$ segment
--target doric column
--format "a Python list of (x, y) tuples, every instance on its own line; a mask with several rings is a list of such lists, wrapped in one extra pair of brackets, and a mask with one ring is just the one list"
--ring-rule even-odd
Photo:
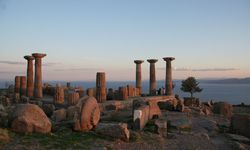
[(128, 93), (126, 85), (125, 87), (119, 87), (119, 99), (122, 100), (127, 100), (128, 98)]
[(105, 73), (103, 72), (97, 72), (96, 77), (96, 98), (98, 102), (105, 102), (106, 100), (106, 84)]
[(150, 86), (149, 91), (150, 95), (156, 95), (156, 94), (157, 88), (156, 90), (157, 86), (156, 78), (155, 67), (155, 63), (159, 60), (155, 59), (149, 59), (147, 60), (150, 64)]
[(21, 86), (20, 92), (20, 96), (25, 96), (26, 94), (26, 90), (27, 86), (26, 81), (26, 76), (21, 76), (20, 79), (20, 88)]
[(41, 98), (43, 97), (42, 88), (42, 58), (46, 56), (46, 54), (37, 53), (33, 53), (32, 55), (35, 59), (35, 80), (34, 93), (34, 97), (37, 98)]
[(136, 88), (140, 89), (139, 90), (139, 95), (143, 94), (142, 93), (142, 77), (141, 68), (141, 64), (145, 61), (141, 60), (135, 60), (134, 62), (136, 65)]
[(166, 71), (165, 86), (165, 95), (173, 95), (173, 91), (172, 93), (173, 87), (172, 74), (172, 70), (171, 61), (175, 60), (175, 58), (171, 57), (164, 57), (163, 60), (166, 61)]
[(20, 86), (21, 82), (20, 79), (21, 81), (20, 77), (21, 78), (20, 76), (15, 76), (15, 91), (14, 89), (15, 93), (20, 93), (20, 89), (21, 85)]
[(61, 86), (59, 85), (61, 84), (57, 84), (56, 86), (54, 99), (54, 103), (57, 104), (64, 104), (64, 88)]
[(26, 95), (29, 97), (33, 97), (34, 91), (34, 87), (33, 72), (33, 60), (36, 59), (32, 56), (24, 56), (24, 57), (27, 61), (27, 88)]

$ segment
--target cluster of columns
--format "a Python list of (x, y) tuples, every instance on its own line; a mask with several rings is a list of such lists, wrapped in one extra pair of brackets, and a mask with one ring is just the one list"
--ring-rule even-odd
[[(172, 70), (171, 61), (172, 61), (176, 58), (172, 57), (164, 57), (163, 60), (166, 61), (166, 66), (165, 91), (165, 95), (173, 95), (172, 89), (173, 85), (172, 80)], [(155, 63), (159, 60), (155, 59), (150, 59), (146, 60), (150, 63), (150, 68), (149, 75), (150, 73), (149, 91), (150, 95), (156, 95), (157, 87), (156, 74), (155, 67)], [(141, 95), (142, 89), (142, 81), (141, 68), (141, 64), (145, 61), (141, 60), (135, 60), (134, 62), (136, 65), (136, 88), (140, 89), (139, 90), (139, 94)]]
[[(42, 89), (42, 58), (46, 56), (46, 54), (37, 53), (33, 53), (32, 56), (28, 55), (24, 56), (24, 60), (25, 58), (27, 61), (27, 77), (23, 76), (16, 76), (15, 79), (15, 91), (17, 94), (19, 90), (20, 91), (20, 95), (25, 95), (29, 97), (40, 98), (44, 97), (43, 96)], [(35, 81), (34, 83), (33, 76), (34, 76), (33, 69), (33, 60), (35, 60)]]

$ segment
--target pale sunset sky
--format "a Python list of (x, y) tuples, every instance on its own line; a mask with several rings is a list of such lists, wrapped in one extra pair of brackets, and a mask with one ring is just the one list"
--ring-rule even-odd
[(46, 53), (47, 55), (43, 60), (43, 80), (49, 80), (86, 81), (95, 80), (96, 72), (101, 71), (106, 72), (107, 80), (111, 81), (118, 80), (135, 80), (135, 65), (133, 61), (136, 59), (141, 59), (146, 61), (142, 64), (143, 80), (149, 79), (149, 64), (146, 59), (158, 59), (156, 66), (157, 80), (165, 79), (165, 63), (162, 58), (168, 56), (172, 56), (177, 59), (173, 62), (173, 79), (183, 79), (189, 76), (194, 76), (197, 78), (228, 78), (235, 77), (239, 78), (250, 77), (250, 0), (0, 0), (0, 80), (14, 80), (14, 75), (26, 75), (26, 60), (22, 59), (24, 55), (29, 55), (36, 52)]

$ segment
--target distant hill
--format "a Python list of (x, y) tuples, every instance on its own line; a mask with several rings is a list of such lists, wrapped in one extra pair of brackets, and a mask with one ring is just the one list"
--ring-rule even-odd
[(225, 79), (213, 80), (205, 80), (199, 81), (205, 83), (210, 83), (225, 84), (250, 84), (250, 77), (246, 78), (240, 78), (242, 79), (236, 78)]

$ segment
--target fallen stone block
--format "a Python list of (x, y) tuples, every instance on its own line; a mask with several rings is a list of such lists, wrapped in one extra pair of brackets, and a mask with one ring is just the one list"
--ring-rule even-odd
[(232, 130), (236, 133), (250, 138), (250, 114), (234, 114), (232, 117), (231, 122), (231, 126)]
[(145, 126), (147, 123), (149, 119), (149, 106), (145, 105), (143, 106), (142, 106), (134, 110), (133, 117), (134, 125), (134, 129), (137, 130), (142, 130)]
[(24, 133), (30, 133), (34, 132), (39, 133), (49, 133), (51, 130), (51, 123), (49, 119), (48, 119), (46, 115), (41, 108), (36, 105), (32, 104), (17, 104), (12, 114), (11, 115), (11, 127), (13, 131)]
[(43, 104), (42, 107), (43, 110), (48, 117), (51, 117), (52, 116), (54, 111), (55, 111), (55, 107), (54, 104)]
[(76, 106), (79, 109), (76, 109), (76, 111), (80, 110), (80, 112), (76, 113), (76, 115), (74, 119), (74, 123), (73, 128), (75, 131), (82, 131), (82, 132), (91, 130), (91, 129), (95, 128), (98, 123), (100, 119), (100, 111), (99, 106), (96, 99), (93, 97), (86, 96), (82, 98), (81, 98)]
[(157, 101), (153, 100), (149, 100), (150, 101), (147, 101), (148, 106), (149, 104), (149, 119), (158, 118), (162, 115), (161, 111), (158, 105)]
[(60, 122), (66, 120), (66, 114), (67, 114), (65, 109), (58, 109), (60, 110), (56, 110), (54, 111), (52, 116), (51, 117), (52, 120), (56, 122)]
[(128, 129), (127, 128), (127, 124), (125, 123), (99, 123), (96, 128), (95, 131), (97, 133), (102, 135), (111, 137), (117, 139), (119, 139), (127, 142), (129, 141), (130, 133)]
[(218, 114), (228, 118), (229, 119), (232, 117), (233, 113), (233, 108), (231, 104), (224, 102), (217, 102), (219, 103), (215, 103), (213, 106), (212, 112), (216, 114)]

